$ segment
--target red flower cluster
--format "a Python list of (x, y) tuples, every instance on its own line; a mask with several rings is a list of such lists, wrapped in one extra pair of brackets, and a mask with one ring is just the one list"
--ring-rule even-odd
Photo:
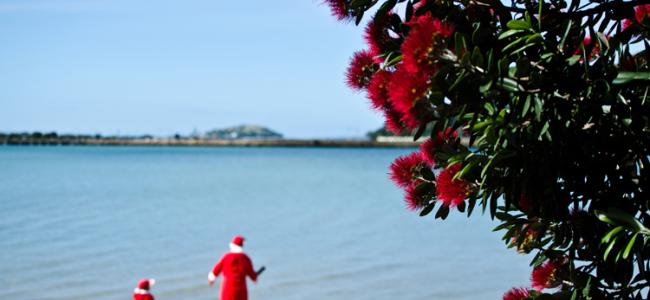
[[(516, 246), (519, 253), (528, 253), (531, 249), (536, 238), (538, 234), (538, 230), (536, 230), (532, 227), (528, 225), (523, 225), (520, 232), (519, 230), (517, 230), (511, 240), (511, 245)], [(518, 239), (521, 231), (526, 232), (523, 234), (523, 239), (520, 243)]]
[(392, 180), (399, 186), (406, 190), (406, 196), (405, 198), (408, 208), (412, 210), (423, 207), (426, 203), (428, 192), (427, 190), (419, 190), (415, 187), (423, 181), (416, 178), (422, 168), (430, 168), (431, 166), (425, 162), (419, 152), (414, 152), (409, 155), (398, 157), (392, 164), (390, 168), (390, 175)]
[[(386, 119), (386, 127), (393, 132), (400, 133), (404, 128), (415, 129), (431, 119), (430, 112), (431, 103), (426, 101), (430, 94), (433, 84), (432, 80), (437, 70), (438, 56), (453, 33), (453, 28), (439, 20), (432, 17), (429, 13), (415, 17), (407, 24), (410, 28), (409, 34), (405, 38), (401, 46), (403, 60), (400, 64), (380, 67), (383, 60), (380, 55), (393, 50), (397, 50), (399, 39), (390, 35), (389, 30), (389, 20), (393, 15), (392, 11), (382, 15), (376, 15), (373, 20), (369, 22), (365, 30), (365, 37), (369, 50), (359, 51), (355, 53), (347, 70), (347, 84), (354, 90), (366, 89), (373, 108), (383, 111)], [(327, 0), (338, 19), (344, 19), (349, 13), (349, 7), (346, 1)]]
[(458, 141), (458, 135), (456, 131), (452, 131), (451, 128), (446, 128), (445, 130), (437, 133), (433, 139), (428, 139), (420, 145), (420, 150), (423, 157), (430, 165), (435, 165), (435, 153), (442, 145), (454, 143)]
[[(366, 27), (364, 36), (369, 49), (356, 52), (352, 58), (346, 74), (348, 86), (355, 90), (365, 90), (373, 108), (384, 113), (387, 129), (398, 134), (405, 128), (412, 129), (418, 128), (430, 120), (433, 107), (429, 99), (434, 84), (433, 80), (438, 67), (438, 58), (453, 33), (453, 28), (427, 13), (415, 17), (405, 24), (410, 28), (400, 47), (399, 43), (401, 38), (390, 34), (390, 20), (394, 16), (392, 11), (382, 15), (376, 15)], [(431, 168), (435, 161), (434, 154), (437, 148), (453, 139), (457, 139), (457, 134), (448, 129), (424, 144), (419, 152), (397, 158), (391, 166), (390, 178), (399, 186), (405, 189), (407, 205), (410, 209), (422, 208), (429, 200), (435, 196), (448, 206), (456, 206), (465, 199), (469, 190), (469, 184), (463, 180), (451, 180), (461, 166), (454, 166), (443, 171), (435, 183), (437, 187), (437, 195), (433, 195), (433, 189), (425, 186), (417, 188), (420, 184), (429, 185), (434, 183), (416, 177), (423, 168)], [(326, 0), (338, 20), (346, 20), (352, 17), (349, 1), (341, 0)], [(395, 50), (402, 50), (402, 63), (383, 65), (381, 55)]]
[(438, 199), (443, 202), (444, 205), (451, 207), (455, 207), (464, 201), (468, 196), (470, 184), (462, 179), (453, 179), (456, 174), (461, 170), (462, 166), (459, 163), (454, 165), (450, 166), (440, 172), (436, 181), (436, 191)]
[(348, 3), (344, 0), (325, 0), (325, 2), (330, 8), (333, 16), (339, 20), (340, 21), (346, 21), (352, 19), (353, 16), (350, 12)]
[(513, 288), (506, 292), (503, 296), (503, 300), (523, 300), (531, 296), (528, 290), (528, 289), (520, 287), (518, 288)]
[[(640, 5), (635, 7), (635, 18), (638, 23), (642, 23), (645, 19), (650, 19), (650, 4), (646, 4), (644, 5)], [(627, 28), (633, 24), (632, 20), (626, 19), (623, 24), (623, 28)]]
[[(393, 13), (389, 12), (384, 15), (378, 15), (372, 20), (368, 23), (365, 29), (364, 37), (368, 45), (370, 50), (373, 55), (377, 56), (385, 52), (389, 49), (391, 45), (393, 40), (389, 34), (388, 29), (388, 22)], [(381, 62), (380, 58), (378, 62), (379, 63)]]
[(390, 106), (388, 95), (388, 86), (392, 73), (388, 71), (384, 70), (378, 70), (374, 75), (370, 81), (368, 85), (368, 97), (371, 101), (371, 104), (374, 109), (380, 110), (385, 110), (387, 106)]
[(531, 277), (532, 287), (537, 290), (540, 291), (546, 288), (552, 288), (560, 285), (556, 277), (556, 272), (560, 265), (558, 262), (552, 260), (548, 260), (541, 265), (533, 269)]
[(428, 202), (429, 191), (422, 189), (417, 189), (417, 185), (414, 184), (406, 188), (406, 194), (405, 199), (406, 205), (409, 210), (416, 210), (425, 206)]
[(389, 97), (393, 106), (398, 112), (402, 114), (402, 121), (407, 128), (412, 129), (418, 128), (425, 116), (421, 116), (422, 109), (416, 108), (419, 102), (425, 99), (431, 90), (431, 82), (427, 77), (407, 72), (402, 68), (398, 68), (393, 75), (389, 84), (388, 89)]
[(411, 29), (407, 38), (402, 44), (402, 48), (404, 68), (411, 73), (422, 73), (427, 74), (436, 72), (436, 63), (438, 51), (444, 46), (445, 40), (452, 36), (453, 32), (453, 28), (437, 19), (435, 19), (429, 14), (424, 14), (414, 19), (408, 23)]
[[(587, 55), (587, 59), (590, 60), (596, 56), (600, 54), (600, 46), (598, 42), (599, 41), (594, 41), (590, 36), (586, 36), (583, 40), (582, 44), (585, 48), (590, 47), (592, 47), (591, 52)], [(574, 55), (578, 55), (581, 54), (582, 48), (578, 47), (574, 52)], [(583, 61), (582, 57), (579, 61)]]
[(359, 51), (355, 52), (352, 58), (346, 74), (348, 86), (353, 89), (360, 90), (367, 87), (373, 75), (378, 68), (377, 64), (375, 64), (373, 54), (369, 51)]
[(385, 122), (386, 127), (387, 129), (395, 134), (400, 134), (403, 130), (404, 126), (401, 120), (402, 119), (402, 115), (398, 112), (392, 108), (392, 105), (390, 108), (386, 108), (384, 112)]
[(431, 167), (422, 158), (419, 152), (414, 152), (408, 155), (398, 157), (390, 166), (390, 176), (393, 181), (399, 186), (405, 188), (413, 185), (416, 171), (420, 168), (425, 167)]

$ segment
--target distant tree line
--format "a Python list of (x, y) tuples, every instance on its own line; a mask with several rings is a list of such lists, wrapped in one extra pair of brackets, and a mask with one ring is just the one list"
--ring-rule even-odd
[(58, 134), (55, 132), (50, 132), (44, 133), (40, 132), (4, 133), (0, 132), (0, 145), (64, 145), (85, 144), (90, 140), (122, 140), (145, 139), (154, 138), (150, 135), (136, 136), (103, 136), (99, 134), (92, 135), (86, 134), (75, 135), (73, 134)]

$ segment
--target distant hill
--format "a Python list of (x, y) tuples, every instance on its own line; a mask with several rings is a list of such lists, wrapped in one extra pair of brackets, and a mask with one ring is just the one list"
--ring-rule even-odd
[[(384, 126), (376, 130), (368, 132), (367, 134), (368, 138), (372, 140), (376, 140), (378, 136), (396, 136), (395, 134), (391, 132)], [(399, 135), (400, 136), (411, 136), (411, 134), (406, 130)]]
[(282, 134), (276, 132), (265, 127), (260, 126), (256, 125), (242, 125), (238, 126), (220, 129), (216, 129), (209, 131), (204, 136), (209, 139), (281, 139), (283, 138)]

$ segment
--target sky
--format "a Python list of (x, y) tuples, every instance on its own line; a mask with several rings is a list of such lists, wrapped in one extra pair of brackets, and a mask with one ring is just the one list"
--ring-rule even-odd
[(325, 138), (360, 137), (382, 125), (381, 115), (370, 110), (365, 95), (346, 88), (344, 74), (352, 52), (363, 48), (362, 27), (338, 22), (330, 15), (329, 8), (318, 0), (239, 1), (206, 0), (0, 0), (0, 132), (49, 131), (73, 133), (169, 136), (245, 124), (260, 124), (294, 138)]

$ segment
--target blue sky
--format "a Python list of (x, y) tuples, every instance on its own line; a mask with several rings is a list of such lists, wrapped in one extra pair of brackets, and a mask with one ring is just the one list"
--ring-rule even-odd
[(186, 134), (195, 129), (200, 131), (246, 123), (265, 125), (290, 137), (358, 137), (382, 125), (381, 116), (369, 109), (365, 97), (348, 89), (344, 83), (344, 74), (349, 58), (355, 50), (363, 48), (362, 28), (340, 23), (330, 16), (329, 9), (317, 0), (231, 1), (205, 0), (0, 0), (0, 131), (55, 131), (68, 133), (141, 134), (170, 135), (177, 132)]

